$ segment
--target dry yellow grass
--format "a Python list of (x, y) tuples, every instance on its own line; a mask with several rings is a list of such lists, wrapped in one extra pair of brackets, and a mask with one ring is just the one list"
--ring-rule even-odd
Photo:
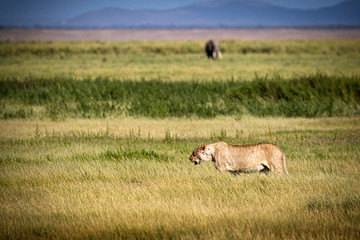
[(0, 120), (0, 139), (27, 139), (32, 138), (37, 134), (41, 137), (55, 135), (73, 134), (78, 135), (91, 133), (94, 134), (110, 132), (114, 137), (127, 137), (132, 136), (146, 138), (163, 138), (168, 134), (173, 137), (184, 138), (208, 138), (214, 135), (218, 135), (222, 132), (228, 137), (244, 137), (280, 131), (309, 130), (349, 129), (359, 130), (360, 126), (360, 117), (346, 118), (317, 118), (313, 119), (305, 118), (258, 118), (246, 116), (238, 119), (230, 117), (221, 117), (213, 119), (180, 119), (182, 118), (164, 119), (131, 118), (109, 119), (68, 119), (64, 121), (42, 121), (20, 120)]
[[(209, 119), (183, 118), (159, 119), (134, 118), (76, 119), (67, 118), (63, 121), (35, 120), (0, 120), (0, 239), (360, 239), (360, 122), (360, 116), (349, 118), (258, 118), (249, 116), (239, 117), (234, 116)], [(354, 40), (347, 52), (341, 53), (343, 48), (331, 41), (325, 47), (329, 52), (322, 53), (323, 44), (316, 42), (316, 52), (302, 54), (308, 47), (296, 53), (266, 54), (225, 54), (222, 61), (208, 61), (202, 53), (181, 54), (173, 56), (162, 53), (120, 55), (97, 52), (73, 54), (27, 55), (26, 51), (34, 51), (33, 47), (27, 48), (22, 56), (4, 55), (0, 68), (0, 79), (16, 78), (20, 80), (40, 77), (61, 80), (63, 76), (75, 79), (99, 78), (139, 80), (144, 79), (160, 79), (164, 81), (213, 80), (253, 80), (255, 71), (261, 76), (279, 74), (285, 77), (320, 72), (331, 74), (358, 75), (360, 71), (356, 49), (358, 41)], [(225, 140), (231, 144), (271, 142), (280, 146), (286, 154), (289, 176), (246, 174), (235, 176), (219, 173), (211, 163), (195, 167), (187, 160), (191, 152), (199, 144)], [(5, 107), (16, 108), (18, 103), (11, 101)], [(36, 105), (33, 110), (40, 113), (43, 107)], [(335, 44), (340, 55), (330, 50)], [(285, 46), (276, 42), (269, 42), (274, 46)], [(93, 43), (96, 51), (99, 43)], [(297, 46), (304, 47), (300, 41)], [(5, 46), (2, 51), (10, 50)]]
[[(270, 118), (261, 119), (249, 117), (237, 120), (230, 118), (218, 118), (210, 120), (182, 119), (153, 120), (149, 119), (120, 119), (90, 120), (76, 119), (60, 122), (38, 121), (0, 121), (0, 239), (64, 238), (139, 239), (341, 239), (358, 239), (360, 218), (359, 161), (360, 126), (358, 118), (294, 119)], [(219, 140), (235, 143), (268, 141), (281, 145), (287, 157), (289, 176), (246, 174), (235, 176), (219, 173), (211, 163), (195, 167), (189, 162), (188, 158), (193, 148), (204, 141), (208, 142)], [(148, 130), (151, 134), (151, 139), (147, 135)]]
[[(4, 59), (2, 65), (0, 65), (0, 79), (9, 78), (25, 79), (30, 76), (34, 78), (72, 78), (78, 80), (104, 78), (116, 80), (136, 80), (134, 81), (160, 79), (167, 82), (194, 80), (206, 81), (214, 79), (221, 81), (227, 81), (230, 79), (251, 81), (255, 78), (255, 74), (260, 77), (268, 76), (270, 79), (274, 76), (280, 76), (286, 79), (306, 75), (314, 75), (320, 72), (329, 75), (336, 75), (341, 74), (345, 76), (359, 75), (360, 71), (358, 57), (354, 56), (291, 55), (256, 55), (224, 54), (224, 58), (220, 61), (208, 61), (203, 54), (188, 54), (190, 55), (170, 56), (146, 55), (123, 56), (111, 55), (84, 55), (61, 58), (54, 56), (40, 58), (38, 57), (11, 57)], [(22, 70), (18, 71), (20, 65)]]

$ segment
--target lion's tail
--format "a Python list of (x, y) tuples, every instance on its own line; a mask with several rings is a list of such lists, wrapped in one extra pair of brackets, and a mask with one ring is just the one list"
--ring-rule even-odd
[(287, 174), (288, 174), (288, 172), (286, 162), (286, 158), (284, 152), (282, 158), (284, 172)]

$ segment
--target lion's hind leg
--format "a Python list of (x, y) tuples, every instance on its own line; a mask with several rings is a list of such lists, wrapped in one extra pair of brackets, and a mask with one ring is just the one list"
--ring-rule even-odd
[(263, 164), (261, 164), (257, 166), (256, 169), (258, 172), (267, 174), (269, 171), (270, 173), (270, 169), (267, 165)]

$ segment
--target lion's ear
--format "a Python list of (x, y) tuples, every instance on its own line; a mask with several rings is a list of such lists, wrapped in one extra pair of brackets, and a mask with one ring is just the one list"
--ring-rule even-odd
[(201, 148), (204, 152), (206, 148), (206, 144), (203, 144), (201, 147)]

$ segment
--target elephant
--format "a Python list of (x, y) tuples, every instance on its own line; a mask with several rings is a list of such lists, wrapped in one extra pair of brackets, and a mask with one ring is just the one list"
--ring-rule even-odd
[(220, 58), (221, 60), (222, 56), (220, 49), (220, 45), (218, 41), (210, 40), (206, 42), (205, 47), (206, 54), (208, 58), (209, 58), (215, 59)]

